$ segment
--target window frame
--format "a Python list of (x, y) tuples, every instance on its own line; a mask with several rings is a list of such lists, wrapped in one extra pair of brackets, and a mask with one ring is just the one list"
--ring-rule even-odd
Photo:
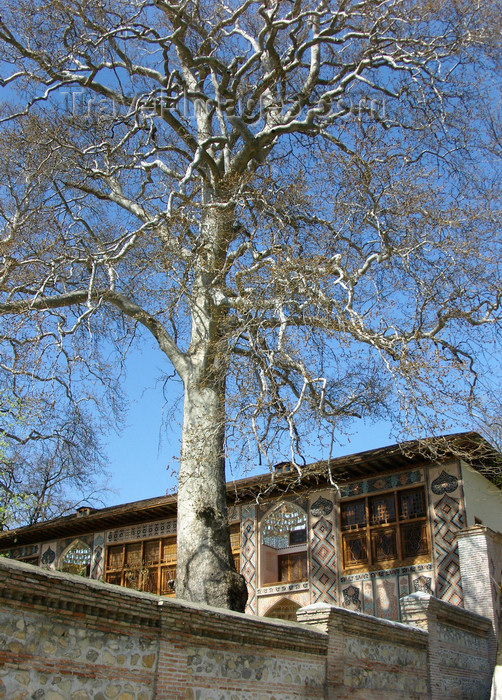
[[(167, 597), (174, 597), (174, 587), (171, 592), (162, 591), (165, 576), (168, 575), (168, 580), (174, 579), (176, 570), (176, 558), (163, 556), (165, 546), (176, 545), (176, 536), (153, 538), (117, 543), (111, 543), (105, 547), (105, 565), (103, 577), (105, 582), (128, 588), (155, 593)], [(139, 553), (138, 562), (127, 561), (127, 548), (138, 547), (139, 544)], [(114, 549), (120, 562), (120, 566), (110, 566), (110, 560)], [(157, 546), (157, 557), (151, 557), (151, 547), (155, 542)], [(137, 572), (136, 580), (130, 573), (135, 571)]]
[[(343, 570), (351, 573), (355, 571), (385, 569), (412, 562), (420, 562), (429, 560), (431, 555), (431, 541), (429, 521), (429, 507), (425, 483), (375, 493), (355, 496), (340, 501), (340, 547)], [(421, 492), (423, 503), (423, 513), (409, 517), (402, 517), (403, 506), (399, 496)], [(415, 554), (405, 554), (405, 535), (409, 530), (410, 525), (422, 526), (421, 538), (424, 543), (421, 551)], [(364, 504), (364, 521), (344, 526), (344, 507), (352, 504)], [(371, 516), (376, 512), (371, 507), (378, 501), (384, 501), (392, 496), (394, 517), (387, 520), (383, 514), (380, 519)], [(394, 536), (394, 552), (388, 556), (377, 556), (378, 536)], [(358, 541), (363, 556), (355, 560), (351, 560), (351, 541)], [(380, 508), (380, 513), (385, 513), (385, 508)], [(359, 517), (362, 512), (359, 507)]]
[[(163, 585), (175, 580), (176, 574), (177, 554), (176, 549), (177, 539), (175, 534), (167, 537), (132, 540), (125, 542), (107, 544), (105, 548), (103, 580), (109, 583), (152, 593), (166, 597), (175, 597), (174, 585)], [(240, 522), (230, 524), (230, 532), (232, 553), (237, 570), (239, 573), (240, 557)], [(128, 574), (135, 569), (127, 563), (127, 547), (133, 547), (139, 545), (138, 576), (135, 582)], [(120, 560), (120, 566), (110, 566), (110, 557), (114, 548), (121, 549)], [(148, 551), (154, 549), (150, 546), (157, 542), (157, 556), (147, 558)], [(168, 552), (163, 551), (165, 547), (169, 548)]]
[(284, 584), (301, 582), (308, 579), (308, 562), (307, 549), (297, 551), (283, 551), (283, 553), (277, 555), (278, 563), (278, 579), (277, 584)]
[[(258, 567), (260, 586), (264, 588), (273, 586), (286, 585), (308, 581), (310, 576), (309, 522), (308, 513), (294, 501), (280, 500), (273, 505), (269, 509), (260, 520), (259, 531), (259, 548)], [(284, 523), (284, 531), (279, 536), (270, 535), (268, 524), (269, 519), (277, 514), (279, 515), (284, 508), (297, 517), (288, 523), (286, 515)], [(270, 541), (272, 539), (283, 539), (282, 547)]]
[[(58, 568), (63, 572), (84, 576), (89, 579), (93, 553), (93, 547), (82, 539), (76, 538), (66, 547), (60, 556)], [(65, 560), (72, 550), (80, 550), (80, 554), (84, 549), (88, 555), (87, 559), (79, 563)]]

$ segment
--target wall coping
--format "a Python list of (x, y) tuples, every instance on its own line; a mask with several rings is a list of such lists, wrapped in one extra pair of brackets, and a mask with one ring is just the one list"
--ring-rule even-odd
[(465, 528), (457, 532), (456, 535), (457, 540), (466, 538), (474, 536), (478, 536), (482, 535), (487, 536), (496, 541), (500, 544), (502, 544), (502, 532), (495, 531), (488, 527), (483, 525), (476, 524), (467, 528)]
[(322, 603), (316, 603), (301, 608), (297, 613), (297, 617), (303, 624), (318, 625), (323, 629), (327, 629), (328, 633), (331, 626), (341, 628), (344, 633), (353, 633), (360, 634), (362, 630), (366, 636), (384, 641), (392, 638), (393, 642), (400, 642), (409, 644), (411, 639), (413, 643), (425, 648), (428, 643), (428, 635), (427, 631), (411, 625), (395, 621), (386, 620), (336, 606)]
[(299, 623), (259, 617), (204, 605), (165, 598), (154, 594), (141, 592), (71, 574), (43, 569), (33, 565), (0, 557), (0, 604), (3, 598), (14, 605), (31, 606), (37, 611), (49, 610), (56, 612), (79, 614), (98, 625), (111, 622), (124, 627), (124, 634), (131, 625), (161, 635), (163, 629), (175, 630), (182, 634), (192, 634), (194, 643), (208, 637), (247, 645), (268, 646), (315, 655), (325, 655), (328, 642), (327, 634), (319, 630), (307, 628)]
[(479, 614), (454, 605), (441, 600), (431, 595), (421, 592), (417, 592), (401, 598), (401, 602), (406, 612), (420, 611), (428, 617), (435, 617), (438, 621), (464, 630), (483, 634), (484, 636), (488, 636), (491, 630), (492, 624), (489, 619)]
[(38, 610), (45, 609), (68, 611), (97, 619), (154, 628), (159, 627), (157, 611), (157, 595), (134, 591), (98, 581), (67, 573), (49, 570), (27, 563), (0, 557), (0, 598), (32, 605)]

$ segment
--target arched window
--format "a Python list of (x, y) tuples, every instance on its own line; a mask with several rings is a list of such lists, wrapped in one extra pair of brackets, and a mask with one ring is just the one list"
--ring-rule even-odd
[(266, 613), (265, 617), (280, 619), (282, 620), (297, 621), (296, 612), (301, 606), (288, 598), (284, 598), (279, 601)]
[(307, 545), (307, 517), (304, 511), (293, 503), (282, 503), (275, 507), (266, 515), (261, 524), (260, 579), (262, 585), (270, 585), (278, 583), (292, 583), (308, 580)]
[(262, 523), (262, 543), (270, 547), (277, 549), (281, 549), (296, 545), (306, 543), (306, 531), (307, 521), (306, 514), (298, 506), (288, 503), (283, 503), (272, 510), (264, 519)]
[(65, 572), (85, 576), (89, 576), (90, 570), (92, 551), (90, 546), (81, 541), (77, 540), (68, 547), (61, 559), (61, 570)]

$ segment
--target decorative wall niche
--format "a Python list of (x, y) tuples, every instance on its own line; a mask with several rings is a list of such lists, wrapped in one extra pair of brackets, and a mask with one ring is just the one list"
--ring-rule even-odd
[(261, 585), (272, 585), (280, 583), (290, 583), (308, 580), (307, 533), (307, 514), (296, 504), (284, 502), (272, 508), (264, 517), (261, 524), (260, 575)]
[(88, 577), (90, 573), (90, 569), (92, 554), (92, 550), (89, 545), (79, 540), (75, 540), (63, 553), (60, 560), (60, 569), (65, 572), (84, 576)]

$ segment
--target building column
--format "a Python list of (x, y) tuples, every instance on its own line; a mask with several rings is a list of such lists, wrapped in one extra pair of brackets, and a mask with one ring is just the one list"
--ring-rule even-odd
[(490, 658), (495, 661), (497, 650), (497, 639), (499, 631), (501, 606), (502, 560), (502, 535), (484, 526), (476, 525), (457, 533), (456, 537), (458, 546), (459, 555), (463, 585), (464, 601), (465, 608), (489, 619), (491, 623), (490, 640)]
[(257, 509), (255, 505), (251, 504), (242, 507), (241, 516), (241, 561), (240, 572), (245, 578), (248, 589), (248, 598), (246, 606), (246, 613), (257, 615), (257, 548), (258, 544), (257, 537)]
[(333, 489), (311, 493), (309, 497), (310, 523), (310, 545), (311, 567), (310, 571), (311, 587), (311, 599), (313, 603), (321, 603), (336, 604), (338, 597), (339, 560), (337, 543), (338, 539), (337, 535), (338, 511), (335, 500), (335, 493)]

